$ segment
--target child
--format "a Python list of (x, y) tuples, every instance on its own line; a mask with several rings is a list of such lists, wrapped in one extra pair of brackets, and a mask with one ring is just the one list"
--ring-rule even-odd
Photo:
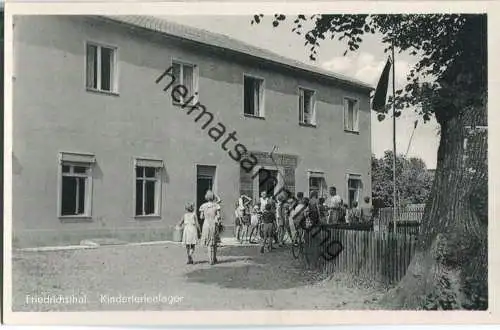
[(349, 208), (348, 204), (343, 202), (343, 199), (342, 201), (340, 222), (343, 223), (347, 223), (348, 217), (348, 212)]
[(262, 190), (260, 200), (259, 202), (260, 206), (260, 211), (264, 213), (265, 207), (270, 201), (270, 199), (271, 198), (267, 197), (267, 192)]
[(361, 214), (362, 212), (361, 218), (363, 222), (368, 223), (373, 220), (372, 219), (373, 209), (370, 203), (370, 197), (366, 196), (364, 198), (365, 205), (362, 209), (361, 207)]
[(361, 220), (361, 209), (358, 205), (358, 202), (354, 200), (352, 209), (349, 212), (349, 222), (352, 223), (359, 223)]
[(342, 212), (343, 214), (342, 207), (343, 203), (341, 198), (337, 193), (336, 187), (332, 186), (331, 186), (329, 190), (330, 196), (326, 199), (325, 203), (328, 210), (328, 223), (330, 224), (342, 222), (341, 220), (342, 218)]
[(318, 193), (317, 191), (312, 191), (310, 194), (308, 211), (308, 216), (312, 226), (317, 225), (321, 220), (320, 216), (321, 217), (319, 204)]
[(325, 205), (325, 199), (324, 197), (320, 197), (319, 200), (320, 219), (320, 221), (323, 223), (327, 223), (327, 209)]
[(262, 215), (263, 229), (263, 235), (264, 237), (260, 252), (264, 254), (266, 244), (268, 248), (268, 252), (272, 250), (272, 243), (274, 236), (274, 224), (276, 220), (275, 214), (272, 210), (272, 206), (269, 202), (265, 207), (265, 209)]
[(275, 220), (274, 220), (273, 224), (272, 233), (272, 238), (277, 246), (279, 243), (278, 222), (278, 218), (277, 211), (278, 213), (279, 204), (278, 199), (274, 196), (270, 198), (269, 199), (268, 204), (272, 205), (270, 210), (274, 215)]
[(248, 210), (248, 208), (251, 202), (251, 198), (245, 195), (241, 195), (238, 199), (236, 207), (235, 213), (237, 224), (237, 238), (242, 244), (248, 233), (248, 229), (250, 220), (250, 216)]
[[(220, 244), (221, 242), (221, 234), (224, 230), (225, 228), (223, 224), (221, 213), (220, 211), (222, 203), (222, 199), (217, 195), (214, 192), (214, 203), (218, 204), (219, 212), (217, 212), (216, 223), (216, 229), (217, 233), (216, 238), (216, 244)], [(216, 262), (216, 257), (215, 260)]]
[(183, 227), (183, 234), (182, 241), (184, 245), (185, 243), (188, 259), (187, 264), (193, 264), (193, 260), (192, 256), (194, 252), (196, 243), (197, 243), (198, 233), (201, 231), (196, 214), (194, 211), (194, 204), (189, 202), (186, 206), (186, 211), (178, 225)]
[(292, 228), (294, 231), (294, 227), (290, 224), (290, 215), (293, 209), (293, 204), (294, 206), (295, 201), (293, 197), (289, 197), (286, 201), (286, 203), (284, 206), (284, 214), (285, 230), (289, 240), (291, 243), (293, 239)]
[(236, 201), (235, 205), (235, 209), (234, 214), (235, 220), (234, 225), (235, 223), (235, 236), (238, 241), (240, 241), (240, 237), (242, 226), (241, 219), (243, 215), (243, 213), (240, 209), (238, 201)]
[[(260, 206), (257, 204), (256, 206), (255, 204), (251, 212), (250, 234), (249, 237), (252, 237), (253, 234), (256, 229), (258, 232), (259, 215), (260, 211)], [(255, 244), (257, 242), (250, 242), (251, 244)]]
[(296, 205), (290, 214), (290, 224), (292, 236), (293, 244), (297, 244), (302, 237), (298, 237), (297, 232), (298, 228), (304, 228), (305, 224), (307, 210), (309, 199), (307, 198), (301, 198)]
[(281, 195), (279, 196), (278, 197), (278, 201), (276, 207), (276, 213), (277, 235), (277, 242), (278, 246), (282, 246), (284, 242), (285, 225), (285, 221), (286, 217), (284, 207), (285, 209), (285, 197)]

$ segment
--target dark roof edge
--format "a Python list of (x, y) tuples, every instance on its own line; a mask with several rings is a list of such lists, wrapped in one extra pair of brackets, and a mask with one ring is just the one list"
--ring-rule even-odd
[[(215, 45), (186, 38), (165, 32), (126, 22), (113, 19), (112, 17), (101, 15), (95, 16), (101, 20), (112, 22), (119, 25), (123, 25), (131, 28), (148, 31), (153, 33), (171, 38), (190, 42), (196, 44), (207, 46), (240, 55), (243, 55), (250, 58), (262, 60), (268, 63), (287, 69), (306, 73), (313, 76), (318, 76), (324, 79), (334, 82), (364, 90), (371, 91), (375, 90), (375, 88), (365, 83), (359, 82), (359, 83), (348, 79), (344, 79), (341, 77), (337, 77), (312, 70), (265, 58), (229, 48)], [(308, 66), (305, 62), (303, 66)]]

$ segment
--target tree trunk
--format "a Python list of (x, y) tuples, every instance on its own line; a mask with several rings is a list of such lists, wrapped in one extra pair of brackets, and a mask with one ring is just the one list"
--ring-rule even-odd
[(487, 310), (488, 291), (487, 286), (488, 263), (487, 265), (488, 205), (487, 130), (474, 129), (474, 127), (487, 125), (487, 108), (464, 110), (452, 117), (443, 118), (436, 112), (436, 117), (441, 126), (441, 136), (438, 154), (437, 167), (431, 195), (426, 205), (416, 251), (405, 276), (395, 289), (391, 290), (382, 301), (382, 306), (398, 309), (428, 309), (432, 310), (463, 309)]

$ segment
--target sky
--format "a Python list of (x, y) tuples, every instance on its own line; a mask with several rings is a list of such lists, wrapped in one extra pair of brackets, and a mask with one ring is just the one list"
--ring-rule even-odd
[[(265, 17), (261, 23), (256, 25), (249, 24), (253, 16), (162, 16), (164, 19), (222, 34), (293, 59), (355, 78), (375, 86), (377, 83), (387, 59), (380, 35), (372, 35), (365, 37), (359, 49), (355, 52), (349, 52), (346, 56), (342, 56), (346, 48), (346, 44), (335, 40), (327, 40), (321, 45), (316, 61), (310, 61), (309, 56), (309, 48), (304, 46), (305, 38), (291, 32), (293, 20), (289, 18), (277, 28), (272, 27), (272, 16)], [(396, 121), (396, 149), (398, 154), (405, 154), (409, 157), (418, 157), (424, 160), (428, 168), (434, 169), (436, 165), (437, 151), (439, 140), (438, 132), (439, 126), (433, 117), (430, 122), (424, 123), (421, 117), (417, 116), (413, 109), (406, 109)], [(382, 156), (385, 150), (392, 150), (392, 119), (388, 115), (385, 120), (380, 123), (372, 110), (372, 153), (378, 157)], [(395, 71), (396, 89), (404, 87), (407, 73), (419, 58), (404, 53), (400, 54), (396, 53)], [(419, 119), (416, 130), (414, 130), (414, 121)], [(389, 85), (388, 96), (392, 91), (392, 85)], [(413, 137), (410, 145), (410, 138), (413, 132)]]

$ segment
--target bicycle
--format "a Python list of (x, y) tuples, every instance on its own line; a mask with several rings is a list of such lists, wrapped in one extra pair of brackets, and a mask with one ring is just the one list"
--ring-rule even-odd
[(301, 228), (297, 228), (295, 236), (292, 241), (291, 248), (293, 257), (297, 260), (301, 258), (304, 260), (307, 265), (309, 264), (309, 258), (306, 252), (305, 253), (306, 242), (305, 237), (306, 233), (305, 229)]
[(331, 237), (331, 231), (324, 231), (324, 228), (317, 225), (307, 226), (306, 228), (302, 227), (297, 228), (295, 239), (292, 243), (292, 254), (295, 259), (303, 258), (307, 267), (318, 267), (323, 262), (329, 262), (336, 258), (344, 249), (344, 247), (340, 241)]

